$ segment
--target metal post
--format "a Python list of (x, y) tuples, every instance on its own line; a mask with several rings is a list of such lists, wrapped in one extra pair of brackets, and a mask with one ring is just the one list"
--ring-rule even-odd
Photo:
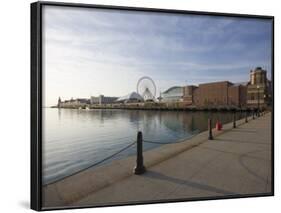
[(143, 164), (143, 160), (142, 145), (143, 140), (142, 136), (142, 132), (140, 130), (137, 135), (137, 153), (136, 166), (134, 170), (134, 174), (138, 174), (136, 175), (142, 174), (144, 173), (146, 169), (145, 168)]
[(260, 94), (259, 89), (260, 89), (258, 84), (258, 106), (257, 113), (257, 117), (260, 117)]
[(236, 128), (236, 113), (234, 111), (233, 118), (233, 128)]
[(208, 139), (210, 140), (213, 140), (212, 129), (212, 121), (209, 117), (208, 122), (209, 135)]
[(248, 121), (248, 117), (247, 119), (248, 115), (248, 112), (246, 110), (245, 123), (249, 122)]

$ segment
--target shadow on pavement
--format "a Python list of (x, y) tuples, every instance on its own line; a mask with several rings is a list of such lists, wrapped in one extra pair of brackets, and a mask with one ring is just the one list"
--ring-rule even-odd
[(165, 175), (154, 171), (147, 171), (143, 176), (150, 178), (166, 181), (168, 181), (176, 184), (183, 185), (195, 188), (202, 190), (213, 192), (220, 194), (227, 195), (236, 194), (236, 193), (221, 189), (211, 186), (203, 184), (190, 181), (186, 180), (184, 180), (168, 176)]

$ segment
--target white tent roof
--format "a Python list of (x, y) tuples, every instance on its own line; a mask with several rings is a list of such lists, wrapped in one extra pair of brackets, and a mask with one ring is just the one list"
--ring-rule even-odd
[(125, 96), (120, 97), (115, 101), (119, 102), (118, 101), (135, 100), (138, 100), (143, 101), (142, 95), (141, 97), (138, 93), (134, 92), (132, 92), (130, 93)]

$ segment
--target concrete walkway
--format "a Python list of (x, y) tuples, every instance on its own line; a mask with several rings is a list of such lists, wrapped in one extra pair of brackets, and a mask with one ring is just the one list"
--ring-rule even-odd
[(198, 197), (215, 197), (229, 195), (271, 194), (271, 113), (267, 113), (266, 115), (239, 126), (237, 128), (219, 135), (212, 141), (208, 141), (204, 143), (149, 168), (145, 174), (139, 176), (135, 175), (131, 176), (93, 193), (71, 205), (99, 205), (146, 201), (153, 201), (169, 199), (192, 199)]

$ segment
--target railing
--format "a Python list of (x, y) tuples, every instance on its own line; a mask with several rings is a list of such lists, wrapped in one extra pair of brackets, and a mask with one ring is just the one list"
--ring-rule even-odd
[(98, 162), (97, 162), (90, 166), (91, 167), (97, 166), (98, 165), (114, 157), (124, 151), (133, 146), (133, 145), (137, 143), (136, 141), (131, 143), (130, 144), (123, 148), (111, 155), (110, 155), (107, 157), (103, 159)]
[[(75, 172), (65, 176), (59, 179), (57, 179), (53, 181), (48, 182), (48, 183), (42, 185), (47, 185), (55, 183), (70, 177), (82, 172), (99, 165), (112, 158), (123, 152), (131, 147), (133, 147), (137, 142), (135, 141), (131, 143), (122, 148), (116, 152), (106, 157), (101, 160), (100, 160), (97, 162)], [(125, 137), (123, 138), (127, 138), (129, 137)]]

